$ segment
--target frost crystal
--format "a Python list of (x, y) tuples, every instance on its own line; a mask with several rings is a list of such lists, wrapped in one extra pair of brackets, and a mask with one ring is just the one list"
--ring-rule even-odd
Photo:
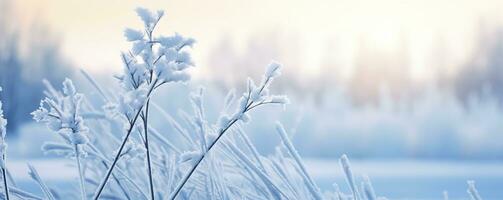
[[(277, 77), (280, 73), (281, 65), (273, 61), (268, 67), (264, 75), (260, 85), (256, 86), (254, 81), (250, 78), (247, 79), (247, 90), (239, 100), (237, 110), (230, 116), (232, 116), (228, 121), (236, 120), (240, 120), (245, 123), (249, 121), (249, 115), (246, 113), (250, 110), (261, 105), (270, 104), (279, 104), (284, 105), (290, 103), (287, 97), (283, 95), (270, 95), (268, 88), (274, 77)], [(217, 126), (223, 129), (222, 125), (225, 125), (224, 121), (219, 121)], [(220, 120), (221, 118), (225, 116), (221, 116)], [(225, 103), (228, 104), (228, 102)]]
[(124, 36), (126, 37), (127, 41), (135, 41), (142, 40), (144, 36), (143, 32), (129, 28), (128, 28), (124, 30)]
[(273, 103), (285, 104), (289, 104), (290, 102), (290, 101), (287, 96), (283, 95), (273, 95), (270, 97), (270, 101)]
[(39, 108), (32, 113), (33, 118), (38, 122), (42, 122), (46, 124), (48, 128), (61, 134), (70, 143), (75, 145), (78, 144), (84, 144), (88, 142), (87, 134), (89, 129), (84, 125), (84, 121), (80, 113), (80, 109), (83, 96), (82, 94), (76, 92), (74, 85), (70, 79), (66, 79), (63, 83), (63, 89), (62, 94), (58, 94), (57, 96), (47, 97), (41, 101)]
[(144, 146), (142, 144), (131, 141), (133, 140), (128, 140), (124, 150), (122, 154), (127, 160), (136, 159), (134, 158), (142, 159), (145, 155), (146, 151)]
[[(149, 10), (145, 8), (140, 7), (136, 9), (137, 15), (141, 18), (144, 23), (145, 27), (150, 27), (154, 22), (155, 24), (156, 20), (159, 16)], [(161, 14), (160, 16), (162, 16)]]
[(201, 152), (197, 151), (189, 151), (185, 152), (181, 154), (179, 162), (181, 163), (191, 161), (197, 160), (202, 156)]
[(281, 73), (280, 68), (281, 70), (281, 65), (278, 63), (274, 61), (272, 61), (268, 66), (265, 73), (265, 77), (268, 78), (274, 78), (280, 75)]

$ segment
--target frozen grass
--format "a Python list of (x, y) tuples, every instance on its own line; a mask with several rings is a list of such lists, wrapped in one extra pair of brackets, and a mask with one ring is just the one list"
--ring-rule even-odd
[[(190, 98), (193, 108), (192, 115), (185, 111), (179, 111), (181, 122), (177, 120), (150, 99), (165, 85), (180, 82), (187, 83), (190, 78), (187, 69), (194, 66), (189, 51), (195, 41), (177, 34), (170, 36), (155, 35), (155, 29), (164, 14), (163, 10), (154, 12), (139, 7), (136, 11), (144, 25), (142, 30), (127, 28), (124, 35), (132, 46), (130, 50), (122, 53), (124, 73), (117, 77), (122, 89), (112, 94), (106, 94), (104, 89), (87, 74), (83, 73), (101, 96), (104, 104), (96, 105), (86, 99), (84, 94), (79, 93), (70, 79), (65, 80), (61, 91), (47, 82), (46, 98), (41, 101), (40, 108), (33, 113), (34, 119), (46, 125), (60, 140), (47, 142), (41, 149), (46, 153), (54, 153), (73, 160), (79, 184), (78, 191), (53, 188), (45, 182), (34, 167), (29, 166), (29, 174), (43, 192), (44, 197), (39, 197), (8, 184), (5, 161), (5, 148), (2, 148), (2, 161), (4, 198), (14, 197), (24, 199), (209, 199), (344, 199), (364, 200), (385, 199), (377, 196), (368, 176), (359, 186), (355, 179), (347, 156), (343, 155), (340, 162), (351, 191), (344, 194), (336, 185), (333, 190), (321, 191), (309, 173), (281, 123), (277, 122), (276, 129), (281, 141), (274, 154), (266, 156), (260, 154), (245, 132), (243, 124), (250, 123), (252, 111), (268, 105), (285, 105), (289, 103), (287, 96), (270, 94), (269, 87), (280, 74), (281, 65), (271, 61), (258, 85), (251, 79), (247, 79), (247, 87), (240, 96), (230, 92), (225, 101), (219, 119), (213, 123), (206, 118), (203, 89), (195, 91)], [(166, 119), (165, 124), (174, 127), (173, 133), (159, 132), (150, 122), (151, 112), (158, 112)], [(469, 195), (476, 200), (481, 199), (473, 182), (469, 182)], [(2, 147), (4, 147), (5, 121), (1, 115)]]

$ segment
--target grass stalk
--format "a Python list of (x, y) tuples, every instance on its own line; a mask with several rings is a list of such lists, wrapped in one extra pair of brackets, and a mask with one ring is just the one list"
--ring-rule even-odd
[[(7, 200), (10, 200), (8, 185), (7, 180), (6, 170), (4, 166), (2, 169), (2, 173), (3, 183), (5, 196)], [(2, 158), (5, 159), (5, 156)]]
[(148, 132), (148, 117), (149, 109), (150, 99), (148, 99), (146, 105), (144, 113), (142, 116), (144, 128), (144, 135), (146, 152), (147, 160), (147, 164), (149, 180), (149, 186), (150, 190), (151, 200), (153, 200), (155, 199), (155, 195), (153, 182), (152, 171), (150, 153), (149, 147)]
[[(137, 120), (142, 112), (144, 105), (143, 104), (138, 110), (134, 116), (134, 117), (129, 123), (128, 131), (127, 132), (115, 156), (111, 166), (109, 168), (106, 173), (104, 178), (97, 189), (93, 198), (95, 200), (97, 200), (102, 193), (105, 186), (107, 182), (121, 155), (127, 141), (133, 130)], [(151, 87), (148, 92), (147, 94), (147, 98), (149, 98), (152, 92), (156, 86), (158, 79), (156, 79), (151, 85)]]
[(80, 157), (80, 153), (78, 144), (76, 144), (75, 146), (74, 144), (76, 159), (79, 174), (79, 178), (81, 194), (81, 199), (83, 200), (87, 199), (86, 196), (85, 184), (84, 179), (84, 175), (82, 169)]

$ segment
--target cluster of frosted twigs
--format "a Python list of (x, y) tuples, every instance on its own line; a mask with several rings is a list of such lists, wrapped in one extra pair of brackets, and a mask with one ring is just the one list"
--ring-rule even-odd
[[(120, 89), (113, 93), (108, 92), (110, 88), (103, 88), (86, 73), (82, 73), (100, 96), (102, 105), (89, 101), (84, 94), (79, 93), (71, 79), (65, 79), (61, 91), (46, 81), (45, 98), (41, 100), (39, 108), (32, 113), (35, 121), (46, 124), (49, 130), (60, 138), (56, 141), (47, 141), (42, 147), (43, 153), (60, 155), (73, 161), (78, 175), (78, 192), (70, 190), (61, 190), (46, 183), (33, 166), (29, 165), (29, 174), (41, 189), (41, 196), (24, 191), (16, 186), (14, 177), (9, 175), (6, 163), (6, 123), (0, 106), (0, 166), (2, 173), (2, 198), (7, 199), (111, 199), (115, 200), (160, 199), (207, 199), (280, 200), (335, 199), (372, 200), (385, 198), (376, 196), (369, 178), (365, 175), (360, 187), (358, 187), (347, 157), (342, 155), (340, 162), (351, 191), (347, 193), (341, 192), (335, 183), (333, 191), (321, 191), (307, 171), (300, 156), (290, 141), (290, 136), (281, 124), (277, 121), (276, 132), (281, 141), (273, 155), (265, 156), (260, 154), (248, 137), (243, 125), (250, 122), (250, 112), (266, 105), (285, 105), (289, 103), (287, 96), (270, 94), (270, 84), (281, 74), (281, 65), (272, 61), (259, 82), (249, 79), (241, 95), (235, 94), (232, 89), (225, 98), (218, 120), (212, 122), (206, 117), (203, 88), (193, 92), (189, 99), (193, 107), (191, 111), (180, 110), (178, 116), (173, 116), (150, 98), (165, 85), (178, 82), (187, 82), (191, 79), (187, 69), (194, 66), (189, 52), (195, 41), (177, 34), (166, 36), (156, 34), (155, 30), (164, 14), (163, 10), (154, 12), (138, 7), (137, 12), (144, 25), (142, 29), (125, 29), (125, 37), (131, 44), (131, 50), (122, 52), (123, 73), (115, 77), (120, 85)], [(481, 200), (473, 182), (469, 182), (469, 193), (473, 200)], [(149, 119), (153, 116), (163, 116), (163, 127), (156, 127)]]

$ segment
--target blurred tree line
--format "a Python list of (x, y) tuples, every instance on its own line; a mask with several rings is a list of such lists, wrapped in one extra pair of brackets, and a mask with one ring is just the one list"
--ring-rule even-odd
[(19, 15), (15, 12), (15, 8), (12, 1), (4, 0), (0, 0), (0, 86), (4, 89), (0, 96), (4, 104), (4, 110), (8, 123), (8, 128), (11, 133), (15, 134), (21, 124), (31, 120), (31, 112), (38, 107), (38, 103), (42, 96), (44, 88), (41, 80), (46, 79), (52, 82), (59, 82), (71, 73), (71, 66), (62, 56), (60, 47), (57, 36), (50, 31), (41, 21), (33, 21), (25, 32), (20, 24)]

